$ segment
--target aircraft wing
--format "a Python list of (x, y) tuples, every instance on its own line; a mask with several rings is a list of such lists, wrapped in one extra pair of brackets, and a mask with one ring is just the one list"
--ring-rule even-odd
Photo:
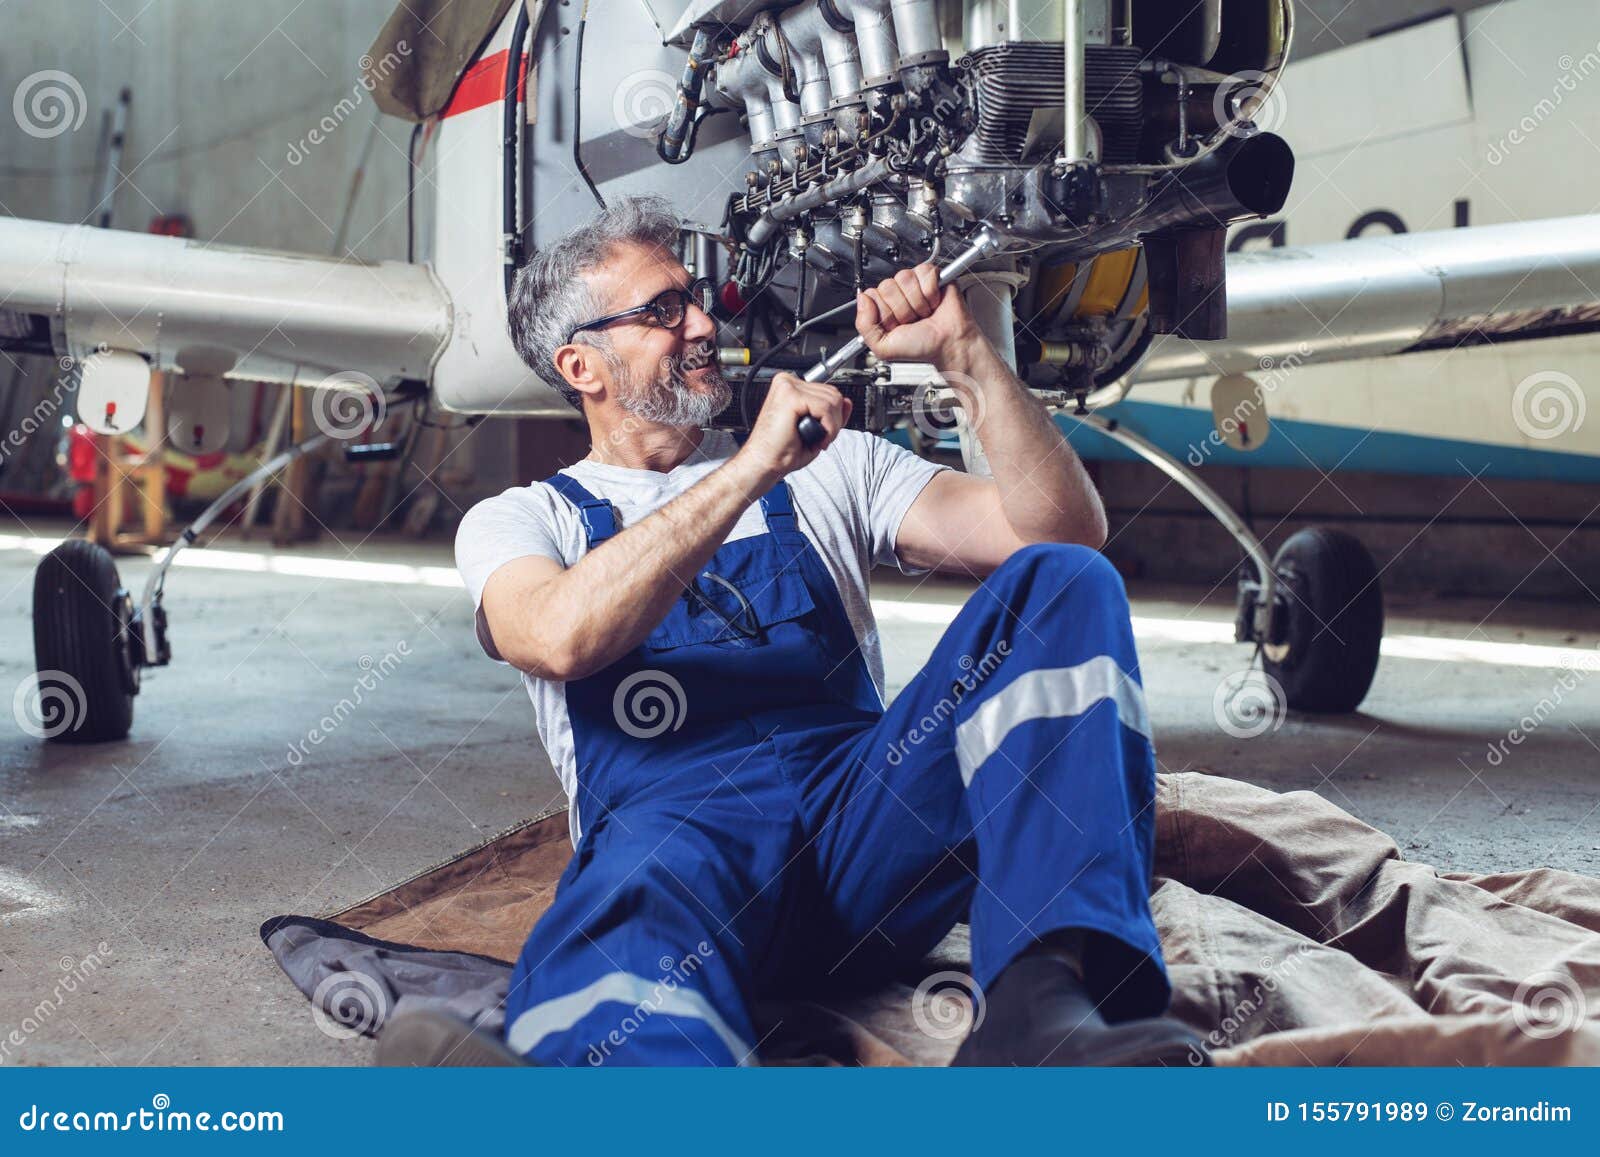
[(1600, 328), (1600, 216), (1585, 216), (1421, 233), (1377, 236), (1307, 247), (1269, 249), (1231, 254), (1227, 263), (1229, 337), (1211, 343), (1159, 337), (1134, 375), (1137, 383), (1362, 359), (1468, 345), (1566, 335)]
[(154, 368), (202, 375), (315, 386), (338, 374), (364, 377), (383, 387), (405, 380), (427, 381), (451, 330), (450, 298), (427, 266), (394, 261), (362, 262), (215, 245), (189, 239), (0, 217), (0, 348), (64, 355), (81, 362), (100, 350), (142, 355)]

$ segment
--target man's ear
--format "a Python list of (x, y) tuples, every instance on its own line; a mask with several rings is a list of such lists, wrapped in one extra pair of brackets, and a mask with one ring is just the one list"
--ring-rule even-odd
[(557, 348), (552, 357), (557, 370), (571, 387), (587, 397), (594, 397), (601, 393), (609, 384), (603, 361), (598, 350), (591, 346), (575, 343), (568, 343)]

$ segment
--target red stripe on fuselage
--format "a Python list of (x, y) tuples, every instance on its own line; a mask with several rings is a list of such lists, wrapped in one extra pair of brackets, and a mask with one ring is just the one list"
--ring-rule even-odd
[[(446, 118), (502, 101), (504, 93), (508, 51), (502, 50), (471, 64), (461, 78), (449, 102), (439, 116)], [(518, 100), (524, 100), (528, 58), (524, 57), (518, 88)]]

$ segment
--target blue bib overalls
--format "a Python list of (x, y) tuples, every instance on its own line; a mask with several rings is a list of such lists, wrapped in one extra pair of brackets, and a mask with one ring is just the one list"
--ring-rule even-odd
[[(755, 1001), (882, 982), (919, 960), (958, 920), (971, 919), (974, 981), (984, 987), (1033, 939), (1061, 927), (1086, 929), (1085, 979), (1109, 1020), (1159, 1014), (1170, 994), (1147, 899), (1153, 850), (1154, 760), (1122, 582), (1105, 558), (1085, 547), (1047, 545), (1020, 550), (978, 588), (917, 676), (885, 710), (829, 570), (797, 523), (789, 485), (781, 481), (760, 500), (767, 532), (724, 544), (640, 647), (600, 672), (564, 687), (576, 754), (581, 837), (551, 905), (529, 936), (511, 978), (506, 1017), (508, 1043), (540, 1064), (747, 1064), (756, 1061)], [(578, 508), (592, 550), (617, 531), (613, 510), (567, 474), (547, 481)]]

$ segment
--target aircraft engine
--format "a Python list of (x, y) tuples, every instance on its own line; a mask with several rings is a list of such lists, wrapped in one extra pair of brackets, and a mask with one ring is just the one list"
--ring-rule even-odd
[[(676, 106), (657, 143), (661, 158), (679, 164), (690, 155), (700, 123), (720, 108), (736, 108), (748, 130), (749, 161), (724, 223), (733, 244), (732, 280), (742, 294), (755, 294), (788, 262), (801, 261), (818, 279), (854, 290), (926, 259), (948, 260), (983, 222), (1029, 258), (982, 262), (1006, 291), (1022, 336), (1013, 353), (1032, 384), (1054, 384), (1079, 397), (1126, 373), (1155, 333), (1204, 340), (1226, 336), (1225, 231), (1231, 222), (1280, 210), (1294, 173), (1288, 145), (1251, 122), (1286, 59), (1293, 22), (1287, 0), (1041, 0), (1007, 3), (967, 0), (963, 7), (931, 0), (817, 0), (753, 13), (748, 0), (690, 4), (676, 30), (693, 36)], [(1011, 324), (989, 335), (1012, 347)]]

